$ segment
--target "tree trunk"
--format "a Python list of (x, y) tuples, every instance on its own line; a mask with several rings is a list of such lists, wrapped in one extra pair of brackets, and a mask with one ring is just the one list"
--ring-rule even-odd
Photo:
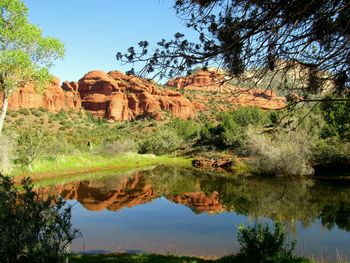
[(3, 128), (3, 126), (6, 115), (8, 107), (8, 98), (3, 92), (3, 103), (0, 115), (0, 136)]

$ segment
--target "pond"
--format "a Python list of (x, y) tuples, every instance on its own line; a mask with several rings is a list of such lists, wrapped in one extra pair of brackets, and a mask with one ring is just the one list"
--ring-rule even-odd
[(243, 178), (199, 171), (194, 169), (165, 166), (159, 166), (152, 169), (121, 174), (111, 172), (103, 176), (57, 184), (39, 189), (43, 195), (54, 194), (60, 195), (73, 205), (72, 219), (74, 227), (79, 228), (84, 236), (74, 241), (72, 251), (89, 253), (120, 252), (136, 253), (143, 252), (212, 257), (222, 256), (239, 251), (237, 232), (239, 224), (251, 225), (261, 221), (270, 224), (276, 220), (283, 223), (288, 231), (290, 240), (297, 240), (297, 254), (317, 258), (324, 258), (332, 260), (339, 256), (350, 259), (350, 183), (344, 182), (336, 183), (328, 181), (296, 180), (289, 178), (259, 178), (255, 177)]

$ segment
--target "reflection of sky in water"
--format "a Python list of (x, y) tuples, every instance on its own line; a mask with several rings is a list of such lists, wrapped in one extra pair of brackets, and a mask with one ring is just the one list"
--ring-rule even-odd
[[(188, 207), (173, 203), (164, 198), (159, 198), (149, 203), (140, 205), (130, 208), (124, 208), (116, 212), (105, 210), (100, 212), (88, 211), (78, 203), (73, 207), (73, 224), (83, 232), (83, 237), (73, 242), (73, 251), (103, 251), (130, 252), (137, 251), (208, 256), (221, 256), (238, 250), (238, 244), (236, 240), (237, 227), (240, 223), (248, 224), (252, 221), (247, 217), (233, 213), (225, 213), (210, 215), (206, 213), (196, 214)], [(350, 258), (350, 232), (339, 230), (336, 226), (331, 230), (325, 229), (317, 219), (311, 226), (305, 228), (298, 222), (296, 226), (296, 236), (298, 243), (297, 252), (305, 255), (317, 257), (325, 256), (335, 258), (337, 252)], [(68, 203), (74, 204), (75, 200)]]

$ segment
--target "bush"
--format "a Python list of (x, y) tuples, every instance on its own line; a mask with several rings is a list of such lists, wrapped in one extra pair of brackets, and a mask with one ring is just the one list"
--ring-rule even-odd
[(240, 249), (239, 256), (243, 259), (242, 262), (252, 263), (287, 262), (287, 260), (293, 258), (293, 254), (295, 247), (295, 242), (287, 243), (287, 238), (286, 234), (279, 223), (275, 223), (273, 232), (271, 231), (268, 225), (259, 224), (253, 227), (244, 228), (243, 224), (240, 226), (238, 234), (238, 241), (241, 247)]
[(15, 151), (15, 147), (16, 143), (15, 142), (11, 137), (3, 135), (0, 135), (0, 173), (2, 173), (6, 174), (11, 172), (12, 168), (12, 161), (14, 160), (15, 156), (14, 157)]
[(126, 140), (122, 141), (116, 141), (108, 144), (102, 147), (101, 146), (100, 153), (110, 155), (116, 155), (129, 152), (136, 152), (137, 150), (137, 148), (135, 142), (130, 140)]
[(43, 114), (43, 112), (41, 110), (37, 109), (33, 108), (35, 109), (31, 109), (32, 116), (33, 115), (37, 117), (41, 117)]
[(311, 154), (312, 140), (305, 132), (294, 132), (276, 131), (273, 135), (265, 134), (259, 134), (251, 128), (248, 132), (248, 138), (250, 150), (253, 158), (250, 162), (253, 172), (257, 174), (279, 176), (297, 176), (295, 177), (312, 175), (313, 169), (311, 166)]
[(50, 197), (44, 201), (34, 192), (30, 179), (22, 180), (23, 191), (19, 192), (10, 179), (0, 174), (0, 254), (1, 262), (7, 263), (18, 262), (51, 262), (55, 263), (64, 262), (68, 252), (71, 241), (79, 236), (79, 231), (72, 228), (71, 221), (71, 207), (65, 205), (63, 199), (55, 199)]
[(350, 101), (336, 102), (329, 101), (325, 101), (321, 103), (320, 109), (321, 107), (321, 112), (325, 121), (326, 125), (322, 131), (322, 137), (324, 138), (333, 137), (337, 137), (343, 139), (350, 140)]
[(329, 138), (322, 140), (318, 141), (316, 145), (313, 147), (312, 156), (313, 164), (320, 168), (327, 168), (347, 170), (350, 165), (350, 142), (345, 142), (340, 139), (336, 137), (331, 137), (333, 138)]
[(268, 123), (269, 121), (268, 114), (264, 112), (260, 109), (255, 107), (247, 107), (243, 108), (240, 108), (235, 111), (219, 113), (217, 119), (220, 123), (216, 125), (207, 122), (200, 132), (200, 137), (199, 144), (207, 144), (214, 145), (219, 148), (225, 149), (226, 148), (233, 148), (236, 154), (243, 156), (247, 156), (249, 154), (249, 150), (247, 146), (247, 137), (246, 132), (249, 125), (253, 125), (259, 127)]
[(21, 108), (19, 111), (20, 114), (28, 116), (26, 115), (30, 115), (30, 111), (29, 110), (25, 108)]
[(74, 144), (68, 142), (67, 140), (67, 136), (63, 136), (60, 134), (55, 135), (57, 136), (51, 137), (50, 138), (50, 142), (47, 142), (46, 145), (40, 154), (46, 157), (53, 159), (57, 158), (57, 156), (62, 155), (68, 155), (79, 154), (79, 152), (75, 146)]
[(152, 153), (157, 155), (161, 155), (173, 153), (176, 149), (178, 149), (183, 141), (173, 130), (167, 129), (162, 129), (152, 134), (145, 140), (141, 142), (138, 146), (138, 152), (142, 154), (147, 153)]
[(14, 118), (18, 117), (19, 113), (18, 115), (18, 112), (14, 111), (12, 111), (8, 113), (8, 115)]
[(194, 139), (198, 136), (199, 130), (199, 125), (195, 122), (191, 120), (184, 120), (177, 118), (173, 118), (167, 125), (169, 128), (174, 130), (177, 134), (181, 138), (186, 141), (193, 139)]
[(225, 122), (225, 120), (230, 121), (231, 119), (235, 122), (236, 122), (238, 126), (243, 127), (248, 127), (249, 125), (253, 125), (258, 126), (265, 125), (268, 121), (269, 117), (268, 114), (257, 107), (242, 107), (232, 112), (224, 113), (220, 113), (219, 116), (219, 120)]
[(16, 162), (23, 166), (28, 167), (31, 171), (31, 165), (39, 156), (44, 150), (48, 144), (49, 140), (49, 134), (43, 130), (36, 127), (25, 127), (19, 131), (19, 135), (17, 143), (17, 157)]
[(48, 113), (48, 109), (44, 107), (40, 107), (37, 109), (44, 113)]

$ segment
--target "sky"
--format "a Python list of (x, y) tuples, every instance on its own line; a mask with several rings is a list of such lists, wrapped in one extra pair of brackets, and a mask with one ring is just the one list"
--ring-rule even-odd
[(43, 35), (57, 38), (65, 44), (66, 53), (63, 61), (57, 61), (51, 71), (53, 75), (59, 77), (61, 81), (77, 81), (88, 72), (94, 70), (101, 70), (105, 71), (116, 70), (126, 71), (130, 69), (131, 65), (123, 65), (114, 57), (119, 50), (124, 54), (129, 46), (137, 46), (138, 41), (147, 40), (153, 46), (163, 38), (170, 39), (177, 32), (183, 32), (190, 41), (197, 38), (194, 32), (186, 28), (183, 22), (176, 15), (176, 11), (172, 8), (174, 0), (23, 0), (29, 10), (29, 21), (43, 29)]

